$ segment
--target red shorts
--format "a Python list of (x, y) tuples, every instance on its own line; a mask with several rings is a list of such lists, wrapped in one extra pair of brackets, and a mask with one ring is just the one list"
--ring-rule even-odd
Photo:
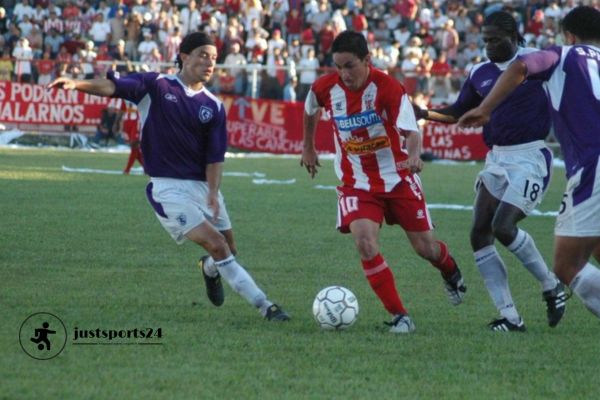
[(350, 224), (355, 220), (364, 218), (382, 224), (384, 218), (388, 225), (399, 224), (405, 231), (414, 232), (422, 232), (432, 230), (433, 226), (426, 204), (419, 177), (413, 174), (406, 177), (389, 193), (371, 193), (363, 190), (341, 186), (337, 187), (338, 199), (338, 209), (337, 228), (343, 233), (350, 233)]

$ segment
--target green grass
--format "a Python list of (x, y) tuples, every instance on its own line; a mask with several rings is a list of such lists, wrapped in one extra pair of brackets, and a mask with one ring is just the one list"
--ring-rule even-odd
[[(145, 199), (146, 176), (63, 173), (61, 166), (120, 170), (125, 165), (126, 155), (43, 150), (0, 149), (0, 353), (0, 399), (178, 399), (594, 399), (598, 397), (599, 323), (575, 298), (569, 301), (566, 317), (556, 329), (547, 328), (539, 284), (504, 249), (513, 295), (529, 329), (526, 334), (499, 334), (487, 331), (486, 323), (497, 315), (472, 260), (468, 239), (471, 216), (469, 211), (432, 210), (438, 236), (449, 244), (470, 288), (465, 303), (457, 308), (448, 304), (438, 272), (415, 256), (400, 228), (384, 226), (381, 237), (382, 252), (392, 267), (403, 299), (417, 325), (417, 333), (405, 337), (388, 334), (381, 322), (390, 319), (367, 285), (350, 237), (335, 232), (335, 191), (314, 189), (315, 184), (336, 185), (331, 161), (325, 161), (316, 181), (311, 181), (296, 159), (227, 159), (226, 171), (265, 172), (268, 179), (297, 179), (294, 185), (255, 185), (249, 177), (224, 177), (223, 190), (236, 234), (240, 260), (272, 299), (282, 304), (294, 319), (286, 324), (269, 323), (228, 288), (226, 302), (220, 309), (209, 305), (195, 262), (203, 252), (194, 244), (176, 245), (159, 225)], [(49, 311), (63, 319), (69, 335), (64, 351), (54, 359), (41, 362), (28, 357), (18, 345), (19, 326), (31, 313)], [(358, 297), (361, 310), (357, 323), (345, 332), (321, 332), (311, 316), (312, 297), (323, 287), (333, 284), (349, 287)], [(473, 180), (482, 164), (450, 166), (427, 164), (422, 176), (429, 203), (473, 204)], [(129, 329), (147, 327), (162, 328), (162, 346), (73, 346), (73, 328)], [(546, 260), (551, 263), (553, 217), (530, 217), (521, 225), (533, 235)], [(564, 184), (563, 171), (557, 170), (541, 211), (557, 210)]]

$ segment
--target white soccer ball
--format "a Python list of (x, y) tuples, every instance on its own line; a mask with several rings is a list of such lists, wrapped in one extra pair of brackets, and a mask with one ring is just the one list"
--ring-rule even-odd
[(316, 296), (313, 303), (313, 314), (320, 327), (327, 330), (343, 330), (353, 325), (358, 317), (359, 309), (357, 298), (349, 289), (339, 286), (330, 286), (321, 290)]

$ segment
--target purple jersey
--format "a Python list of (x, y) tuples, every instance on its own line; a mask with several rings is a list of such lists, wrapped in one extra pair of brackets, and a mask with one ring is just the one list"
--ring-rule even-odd
[(556, 135), (561, 147), (565, 159), (567, 178), (573, 175), (581, 168), (585, 166), (587, 171), (594, 171), (600, 152), (600, 48), (587, 45), (552, 47), (547, 50), (519, 57), (527, 65), (528, 79), (538, 79), (543, 80), (551, 106), (551, 114)]
[[(495, 145), (504, 146), (522, 144), (545, 139), (549, 132), (550, 126), (550, 117), (544, 91), (541, 82), (535, 81), (526, 81), (522, 84), (492, 112), (489, 122), (483, 128), (483, 138), (488, 147)], [(485, 62), (475, 65), (470, 72), (468, 77), (462, 87), (458, 98), (452, 107), (463, 114), (473, 108), (477, 107), (490, 92), (499, 76), (513, 60), (503, 63)], [(519, 48), (516, 56), (535, 50)]]
[(223, 162), (227, 144), (226, 117), (223, 103), (205, 88), (199, 91), (193, 91), (187, 88), (176, 75), (167, 75), (155, 73), (134, 73), (122, 78), (110, 70), (106, 77), (115, 83), (116, 90), (113, 96), (129, 100), (137, 104), (142, 123), (141, 138), (141, 148), (144, 159), (144, 169), (149, 176), (206, 181), (206, 164)]

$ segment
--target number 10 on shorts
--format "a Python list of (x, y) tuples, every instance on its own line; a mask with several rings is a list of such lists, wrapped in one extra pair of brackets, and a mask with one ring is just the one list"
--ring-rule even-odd
[(343, 196), (339, 198), (339, 205), (343, 216), (347, 216), (348, 214), (358, 210), (358, 197), (354, 196)]

